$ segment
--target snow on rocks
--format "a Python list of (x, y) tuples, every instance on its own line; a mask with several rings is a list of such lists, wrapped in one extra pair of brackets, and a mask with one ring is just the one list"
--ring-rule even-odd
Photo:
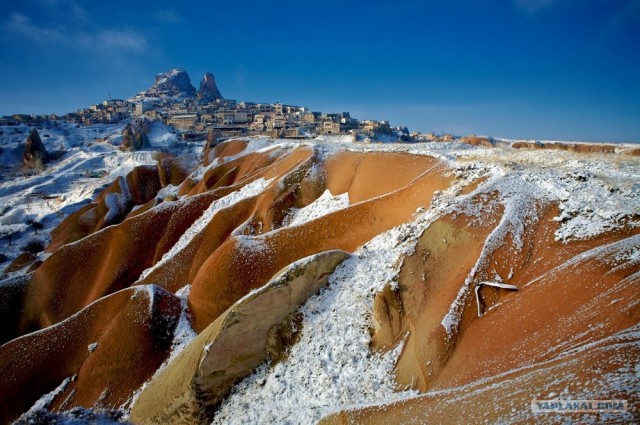
[[(174, 294), (180, 299), (181, 312), (176, 326), (173, 333), (173, 338), (169, 355), (167, 358), (151, 377), (127, 400), (119, 407), (118, 411), (122, 416), (123, 420), (128, 421), (130, 413), (131, 407), (136, 401), (147, 386), (149, 382), (159, 376), (169, 363), (175, 359), (197, 335), (191, 326), (190, 321), (190, 314), (188, 304), (188, 298), (191, 287), (191, 284), (187, 284)], [(149, 296), (153, 298), (154, 285), (146, 285), (141, 287), (140, 291), (148, 291)], [(153, 300), (149, 301), (152, 305)]]
[[(351, 405), (408, 397), (407, 393), (395, 393), (391, 372), (400, 347), (382, 356), (369, 351), (369, 330), (373, 297), (385, 284), (392, 284), (397, 271), (391, 266), (410, 251), (414, 238), (399, 237), (399, 233), (408, 228), (423, 228), (430, 222), (426, 218), (448, 213), (464, 213), (481, 224), (487, 208), (502, 209), (501, 219), (487, 239), (479, 260), (466, 279), (442, 324), (450, 338), (456, 333), (462, 307), (475, 281), (487, 283), (488, 276), (476, 276), (477, 271), (484, 267), (492, 254), (510, 234), (516, 249), (522, 249), (524, 230), (537, 220), (541, 206), (573, 197), (578, 205), (598, 204), (597, 197), (613, 197), (611, 202), (600, 204), (601, 212), (590, 215), (588, 209), (582, 208), (576, 216), (583, 220), (596, 220), (589, 233), (579, 232), (578, 222), (562, 227), (557, 236), (563, 239), (580, 238), (595, 234), (617, 224), (613, 213), (619, 203), (624, 204), (627, 212), (634, 208), (638, 212), (640, 204), (634, 197), (629, 180), (638, 170), (608, 175), (606, 168), (587, 176), (573, 173), (585, 164), (572, 164), (568, 170), (558, 164), (559, 158), (546, 164), (526, 152), (489, 152), (493, 157), (479, 149), (462, 148), (453, 143), (439, 155), (460, 171), (458, 176), (465, 184), (480, 176), (487, 179), (469, 194), (456, 196), (449, 193), (435, 197), (431, 207), (413, 223), (393, 230), (378, 237), (360, 249), (353, 258), (346, 261), (331, 275), (328, 287), (307, 302), (300, 311), (304, 316), (300, 341), (292, 347), (286, 361), (273, 365), (264, 364), (252, 375), (240, 383), (223, 403), (213, 423), (233, 423), (240, 420), (256, 423), (307, 423), (317, 420), (330, 411)], [(409, 150), (413, 153), (434, 154), (430, 147), (385, 147), (385, 150)], [(331, 209), (330, 194), (325, 193), (310, 210)], [(607, 178), (619, 179), (624, 190), (605, 193)], [(363, 147), (350, 145), (348, 150), (373, 149), (369, 146)], [(481, 197), (482, 203), (472, 202), (473, 197)], [(289, 225), (296, 224), (296, 210)], [(301, 222), (316, 216), (300, 216)], [(596, 223), (607, 218), (607, 226)], [(236, 414), (240, 411), (245, 412), (241, 420)], [(492, 286), (506, 285), (498, 282)]]
[(293, 209), (289, 217), (288, 226), (296, 226), (345, 208), (349, 206), (349, 194), (347, 193), (335, 196), (327, 189), (321, 196), (308, 206), (298, 209)]
[[(637, 214), (640, 209), (640, 196), (633, 191), (634, 182), (640, 178), (639, 162), (636, 158), (616, 159), (603, 158), (593, 159), (575, 159), (575, 154), (553, 152), (511, 152), (493, 149), (489, 151), (493, 156), (475, 158), (466, 152), (451, 163), (459, 170), (456, 175), (463, 176), (471, 170), (484, 169), (488, 178), (471, 193), (452, 200), (445, 210), (470, 216), (472, 225), (484, 223), (484, 217), (499, 208), (503, 209), (501, 220), (486, 240), (481, 254), (443, 320), (442, 325), (451, 339), (456, 334), (461, 314), (473, 284), (490, 276), (476, 276), (477, 271), (485, 268), (493, 252), (511, 235), (516, 250), (522, 249), (522, 237), (526, 228), (537, 221), (541, 205), (558, 204), (561, 214), (554, 220), (559, 224), (555, 234), (556, 240), (567, 242), (571, 240), (588, 238), (616, 228), (640, 225)], [(601, 162), (612, 162), (611, 167), (603, 166)], [(480, 198), (482, 202), (472, 202), (473, 197)]]
[(29, 416), (42, 409), (47, 409), (56, 396), (64, 391), (67, 387), (74, 377), (68, 377), (62, 381), (60, 385), (50, 392), (42, 396), (23, 416)]
[(263, 235), (257, 235), (253, 236), (245, 235), (236, 235), (235, 238), (238, 244), (239, 248), (245, 252), (251, 253), (255, 253), (265, 251), (270, 251), (269, 245), (267, 244)]
[[(65, 155), (49, 164), (42, 173), (29, 176), (7, 167), (19, 160), (22, 145), (31, 128), (27, 126), (2, 127), (0, 165), (10, 171), (0, 173), (0, 226), (1, 248), (9, 260), (15, 258), (34, 235), (29, 223), (42, 224), (42, 237), (45, 245), (50, 241), (48, 233), (61, 222), (65, 216), (79, 209), (118, 177), (124, 177), (136, 167), (142, 165), (152, 165), (156, 163), (153, 151), (123, 152), (118, 149), (124, 124), (101, 124), (82, 126), (56, 121), (44, 123), (38, 130), (48, 151), (66, 151)], [(176, 139), (172, 129), (154, 121), (151, 126), (151, 149), (170, 149)], [(115, 194), (108, 201), (114, 215), (122, 206), (124, 199)], [(187, 149), (200, 152), (201, 144), (188, 144)]]
[(105, 198), (105, 203), (108, 209), (108, 210), (105, 216), (105, 221), (109, 223), (113, 221), (116, 217), (121, 216), (125, 213), (132, 199), (126, 178), (120, 176), (118, 178), (120, 189), (120, 193), (108, 193)]
[(49, 406), (56, 396), (64, 391), (68, 387), (69, 383), (75, 380), (76, 375), (65, 379), (56, 389), (46, 394), (40, 399), (14, 423), (19, 424), (38, 424), (42, 423), (53, 424), (62, 424), (77, 425), (84, 424), (111, 425), (122, 424), (123, 414), (120, 410), (108, 410), (77, 408), (62, 412), (52, 412), (48, 410)]
[[(385, 354), (372, 353), (369, 347), (374, 295), (387, 285), (393, 286), (403, 257), (411, 253), (417, 236), (436, 218), (448, 213), (468, 215), (472, 224), (482, 224), (490, 212), (501, 211), (501, 219), (486, 240), (480, 256), (441, 323), (451, 339), (457, 331), (463, 307), (474, 288), (481, 315), (479, 291), (481, 284), (515, 290), (494, 276), (483, 276), (477, 271), (485, 269), (493, 253), (510, 236), (516, 250), (521, 250), (526, 227), (537, 221), (541, 205), (558, 205), (556, 240), (563, 241), (588, 238), (619, 227), (639, 225), (640, 197), (640, 160), (635, 158), (579, 157), (569, 152), (517, 151), (506, 149), (481, 149), (457, 143), (413, 145), (358, 145), (346, 140), (319, 140), (312, 142), (275, 141), (264, 138), (247, 138), (249, 144), (243, 152), (217, 160), (207, 167), (201, 167), (191, 175), (195, 178), (204, 175), (207, 169), (249, 153), (312, 145), (320, 160), (341, 150), (400, 152), (435, 156), (444, 160), (454, 169), (459, 182), (449, 190), (436, 194), (429, 209), (418, 211), (413, 222), (380, 235), (362, 247), (331, 274), (327, 288), (311, 298), (300, 310), (303, 318), (299, 342), (292, 346), (286, 359), (274, 365), (265, 363), (253, 374), (238, 384), (217, 413), (213, 423), (310, 423), (333, 411), (349, 406), (401, 399), (415, 394), (411, 392), (397, 393), (392, 371), (402, 345)], [(73, 129), (65, 129), (55, 140), (69, 147), (70, 152), (42, 175), (0, 184), (0, 235), (4, 228), (21, 232), (28, 230), (27, 221), (48, 217), (48, 230), (61, 219), (50, 215), (85, 201), (97, 188), (119, 176), (122, 192), (106, 199), (110, 214), (116, 214), (127, 198), (124, 175), (137, 164), (154, 162), (149, 152), (124, 153), (109, 149), (101, 142), (80, 151)], [(259, 179), (212, 203), (156, 265), (143, 272), (139, 279), (144, 279), (186, 247), (211, 221), (218, 211), (264, 191), (272, 180)], [(287, 225), (296, 226), (349, 206), (348, 194), (334, 196), (327, 190), (316, 201), (304, 208), (292, 210)], [(174, 335), (170, 362), (196, 334), (190, 326), (186, 302), (189, 285), (176, 294), (182, 299), (182, 311)], [(268, 249), (264, 237), (233, 234), (242, 249), (254, 251)], [(151, 133), (152, 144), (171, 145), (176, 135), (156, 125)], [(639, 262), (638, 239), (625, 241), (628, 245), (616, 261)], [(470, 193), (463, 195), (458, 190), (481, 177), (485, 179)], [(42, 197), (25, 206), (24, 194), (43, 193), (56, 199)], [(143, 287), (153, 305), (154, 287)], [(178, 189), (172, 185), (161, 194), (167, 196)], [(602, 246), (588, 255), (606, 254)], [(111, 130), (103, 129), (104, 138), (114, 137)], [(92, 177), (97, 168), (104, 177)]]
[(172, 361), (187, 345), (197, 335), (191, 326), (189, 316), (189, 311), (187, 302), (191, 286), (188, 284), (183, 287), (174, 294), (180, 298), (182, 311), (181, 312), (178, 323), (174, 332), (174, 339), (173, 337), (171, 352), (168, 359), (165, 361), (164, 366), (165, 365)]
[(152, 121), (150, 125), (150, 131), (148, 135), (150, 145), (155, 148), (168, 147), (172, 144), (177, 142), (178, 138), (173, 128), (165, 125), (158, 121)]
[(392, 283), (398, 272), (399, 259), (411, 252), (420, 229), (428, 225), (434, 217), (425, 214), (416, 220), (416, 224), (401, 226), (378, 236), (365, 245), (336, 269), (329, 278), (329, 285), (314, 296), (299, 310), (303, 317), (300, 340), (291, 348), (286, 361), (274, 365), (264, 364), (254, 373), (237, 385), (231, 394), (222, 404), (212, 423), (313, 423), (329, 412), (349, 405), (401, 398), (416, 394), (409, 391), (397, 393), (392, 371), (396, 360), (402, 349), (402, 344), (386, 354), (372, 353), (369, 348), (372, 304), (376, 293)]
[(268, 180), (260, 178), (244, 186), (240, 189), (222, 198), (213, 201), (201, 217), (194, 222), (189, 229), (185, 232), (171, 249), (163, 255), (163, 257), (153, 266), (143, 271), (139, 280), (143, 280), (155, 270), (166, 263), (178, 253), (184, 249), (196, 235), (203, 231), (217, 212), (247, 198), (254, 196), (261, 192), (271, 183), (272, 179)]

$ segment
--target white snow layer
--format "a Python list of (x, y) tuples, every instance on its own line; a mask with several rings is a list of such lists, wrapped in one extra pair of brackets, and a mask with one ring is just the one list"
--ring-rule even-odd
[[(31, 130), (29, 126), (0, 126), (0, 248), (10, 261), (21, 252), (21, 248), (34, 238), (46, 246), (50, 242), (49, 232), (54, 228), (69, 214), (80, 208), (117, 178), (125, 176), (136, 167), (142, 165), (152, 165), (156, 163), (153, 151), (123, 152), (118, 148), (124, 124), (100, 124), (84, 126), (55, 121), (41, 125), (38, 130), (48, 151), (67, 151), (60, 159), (49, 163), (41, 174), (26, 175), (20, 171), (21, 155), (25, 140)], [(152, 149), (171, 147), (175, 137), (171, 129), (155, 121), (151, 126), (150, 140)], [(117, 212), (125, 199), (114, 193), (107, 201), (113, 214)], [(181, 150), (199, 151), (202, 145), (191, 143)], [(30, 223), (39, 223), (43, 228), (35, 232)]]
[(149, 142), (152, 147), (157, 148), (163, 146), (168, 146), (172, 143), (176, 143), (178, 139), (172, 127), (167, 126), (162, 123), (158, 121), (152, 121), (150, 127), (150, 131), (148, 135)]
[(128, 205), (132, 199), (129, 187), (126, 178), (119, 176), (118, 179), (120, 187), (120, 192), (116, 193), (108, 193), (105, 197), (105, 205), (107, 206), (108, 210), (105, 216), (105, 222), (111, 222), (116, 217), (123, 214), (127, 209)]
[(167, 252), (163, 256), (155, 265), (143, 271), (139, 279), (140, 280), (144, 279), (161, 266), (165, 264), (178, 253), (188, 246), (193, 238), (205, 229), (217, 212), (234, 204), (248, 198), (256, 195), (263, 191), (270, 183), (273, 179), (267, 180), (260, 178), (244, 186), (240, 189), (226, 196), (212, 202), (205, 212), (191, 226), (180, 238), (172, 248)]
[(328, 189), (327, 189), (321, 196), (308, 206), (300, 209), (293, 209), (289, 217), (289, 226), (296, 226), (345, 208), (349, 206), (349, 197), (348, 192), (334, 197)]
[(69, 378), (64, 379), (62, 383), (52, 391), (46, 394), (37, 401), (27, 413), (36, 411), (40, 409), (47, 408), (49, 405), (57, 395), (63, 392), (72, 380), (72, 377), (67, 377)]
[(189, 311), (187, 303), (191, 285), (187, 284), (175, 294), (181, 299), (181, 312), (179, 320), (174, 331), (174, 336), (170, 355), (164, 365), (169, 363), (180, 354), (180, 353), (194, 337), (198, 336), (191, 326), (189, 318)]
[(265, 363), (235, 387), (232, 393), (222, 404), (214, 419), (213, 424), (274, 423), (313, 423), (334, 410), (356, 404), (387, 401), (414, 395), (413, 391), (397, 392), (393, 374), (394, 364), (402, 349), (402, 344), (386, 354), (378, 354), (371, 351), (369, 329), (372, 325), (372, 308), (375, 295), (387, 285), (392, 284), (398, 272), (399, 259), (413, 250), (416, 235), (429, 223), (425, 217), (409, 225), (401, 226), (378, 236), (365, 245), (336, 269), (329, 278), (329, 285), (308, 300), (300, 310), (303, 316), (300, 340), (292, 347), (286, 360), (273, 366)]

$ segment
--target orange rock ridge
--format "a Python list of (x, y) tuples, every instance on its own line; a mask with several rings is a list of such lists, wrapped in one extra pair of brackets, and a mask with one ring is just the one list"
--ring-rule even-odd
[[(451, 163), (430, 155), (393, 151), (359, 151), (337, 146), (328, 156), (313, 146), (287, 144), (251, 151), (247, 140), (231, 140), (204, 151), (202, 173), (192, 173), (177, 158), (162, 158), (156, 167), (139, 167), (100, 193), (93, 202), (69, 216), (53, 231), (47, 258), (30, 273), (0, 286), (0, 368), (5, 378), (0, 385), (0, 421), (13, 421), (68, 377), (68, 384), (48, 404), (51, 411), (64, 411), (76, 407), (120, 408), (131, 404), (135, 392), (167, 361), (182, 307), (176, 292), (189, 283), (188, 317), (200, 341), (189, 349), (190, 374), (207, 356), (205, 334), (220, 335), (209, 328), (246, 304), (248, 294), (263, 287), (298, 260), (336, 249), (350, 254), (381, 233), (415, 219), (417, 210), (429, 208), (442, 191), (459, 186), (458, 194), (485, 212), (480, 220), (462, 211), (441, 213), (417, 238), (414, 251), (403, 258), (395, 287), (388, 286), (376, 296), (372, 309), (371, 350), (385, 353), (403, 343), (394, 372), (399, 391), (410, 387), (424, 394), (405, 401), (346, 409), (324, 418), (324, 423), (477, 422), (481, 420), (520, 422), (537, 421), (527, 404), (535, 396), (562, 391), (555, 377), (564, 377), (576, 394), (626, 399), (637, 415), (639, 391), (620, 391), (594, 370), (601, 368), (614, 375), (618, 369), (637, 367), (638, 337), (632, 330), (640, 324), (640, 262), (624, 259), (629, 248), (640, 249), (640, 228), (632, 223), (583, 240), (557, 241), (559, 203), (536, 203), (537, 220), (527, 222), (521, 235), (508, 230), (495, 246), (486, 242), (504, 222), (506, 211), (497, 196), (477, 190), (487, 182), (486, 175), (461, 183)], [(287, 225), (291, 211), (309, 206), (327, 190), (334, 196), (348, 194), (349, 206), (296, 226)], [(213, 203), (263, 180), (264, 189), (222, 207), (179, 250), (175, 245)], [(517, 293), (487, 286), (479, 290), (484, 316), (478, 317), (473, 284), (494, 279), (518, 287)], [(459, 301), (459, 322), (448, 332), (442, 321)], [(608, 145), (597, 149), (578, 144), (565, 149), (598, 154), (613, 152)], [(473, 137), (464, 142), (476, 146), (494, 146), (488, 139)], [(179, 186), (172, 197), (157, 197), (168, 185)], [(212, 393), (227, 394), (233, 381), (225, 381), (224, 388), (207, 388)], [(116, 213), (107, 197), (126, 201)], [(211, 422), (211, 411), (192, 420)], [(590, 395), (588, 380), (602, 384)], [(513, 142), (513, 149), (540, 147)], [(171, 371), (157, 387), (170, 385)], [(277, 322), (290, 313), (288, 305), (277, 317)], [(489, 398), (500, 400), (491, 409), (486, 403)], [(262, 357), (262, 343), (252, 348)], [(629, 385), (640, 390), (638, 378)]]

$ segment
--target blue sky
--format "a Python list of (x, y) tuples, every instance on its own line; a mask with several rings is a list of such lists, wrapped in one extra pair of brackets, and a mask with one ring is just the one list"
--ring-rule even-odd
[(412, 130), (518, 138), (640, 142), (640, 0), (463, 0), (329, 1), (315, 2), (281, 0), (277, 2), (231, 1), (184, 2), (168, 1), (140, 2), (132, 1), (25, 0), (1, 3), (0, 28), (0, 114), (23, 113), (65, 113), (111, 97), (126, 98), (152, 85), (155, 73), (182, 66), (189, 72), (195, 87), (206, 70), (214, 73), (223, 96), (234, 99), (303, 105), (324, 112), (350, 111), (356, 118), (388, 119), (394, 125), (406, 125)]

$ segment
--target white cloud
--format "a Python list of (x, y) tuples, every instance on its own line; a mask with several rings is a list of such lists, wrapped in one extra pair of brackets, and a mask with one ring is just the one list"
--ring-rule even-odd
[(26, 16), (16, 12), (11, 12), (9, 19), (4, 25), (4, 30), (36, 42), (55, 42), (63, 40), (65, 38), (63, 33), (59, 30), (41, 27), (36, 25)]
[(89, 16), (87, 12), (82, 5), (73, 0), (36, 0), (40, 5), (49, 9), (50, 11), (53, 10), (67, 14), (80, 22), (85, 23), (89, 20)]
[(137, 52), (143, 52), (147, 50), (148, 44), (144, 36), (134, 31), (127, 31), (108, 30), (100, 32), (96, 37), (95, 36), (97, 44), (105, 48), (127, 50)]
[(106, 30), (95, 33), (80, 32), (74, 36), (74, 42), (77, 46), (88, 49), (98, 53), (107, 51), (138, 52), (138, 53), (147, 51), (148, 43), (146, 39), (143, 35), (133, 31), (123, 30), (125, 31), (115, 30)]
[(95, 32), (77, 31), (72, 31), (68, 29), (65, 31), (37, 26), (26, 16), (16, 12), (13, 12), (3, 26), (5, 31), (14, 35), (39, 43), (63, 42), (70, 46), (88, 49), (100, 53), (100, 50), (108, 49), (112, 51), (145, 52), (149, 46), (147, 41), (144, 35), (135, 31), (127, 30), (106, 29)]
[(86, 10), (81, 6), (73, 2), (70, 2), (69, 5), (70, 10), (74, 18), (84, 23), (88, 22), (89, 18), (89, 16)]

